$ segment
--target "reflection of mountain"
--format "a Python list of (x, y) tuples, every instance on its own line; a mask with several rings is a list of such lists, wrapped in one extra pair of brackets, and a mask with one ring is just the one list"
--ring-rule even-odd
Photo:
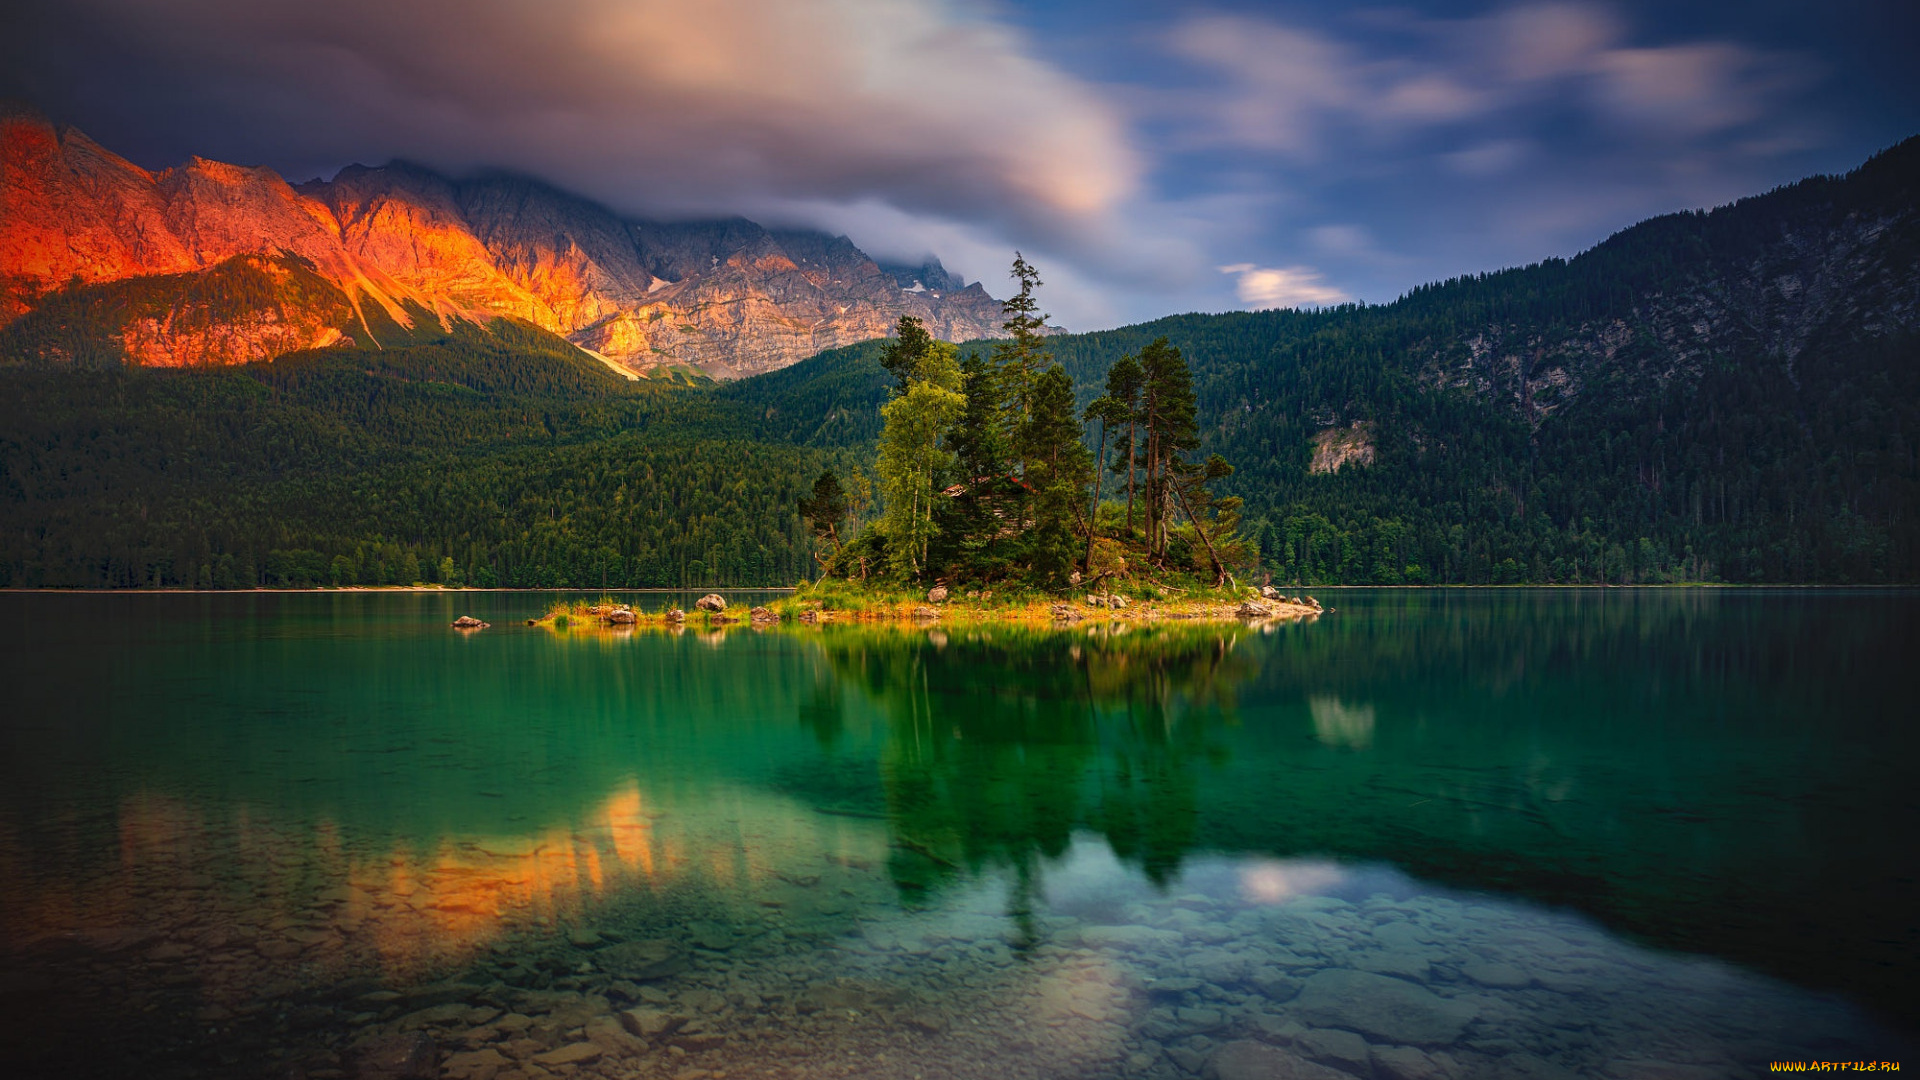
[(1155, 881), (1169, 876), (1200, 839), (1195, 831), (1201, 766), (1225, 752), (1211, 730), (1233, 714), (1235, 686), (1253, 675), (1253, 664), (1235, 644), (1240, 631), (1211, 628), (1155, 629), (1096, 636), (1005, 629), (927, 633), (854, 631), (826, 636), (821, 643), (838, 676), (883, 705), (892, 729), (879, 763), (887, 816), (896, 837), (892, 871), (903, 892), (918, 893), (956, 870), (1004, 864), (1026, 878), (1040, 857), (1059, 857), (1077, 829), (1099, 831), (1122, 857), (1138, 862)]

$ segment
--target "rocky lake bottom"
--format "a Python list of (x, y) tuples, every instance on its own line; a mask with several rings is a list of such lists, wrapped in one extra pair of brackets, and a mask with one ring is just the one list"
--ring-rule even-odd
[[(552, 889), (554, 851), (482, 851), (318, 886), (303, 904), (286, 882), (231, 880), (217, 856), (154, 848), (131, 879), (160, 888), (123, 897), (129, 920), (70, 927), (25, 944), (5, 986), (14, 1020), (80, 1001), (84, 1016), (43, 1016), (34, 1028), (70, 1036), (15, 1049), (16, 1057), (55, 1074), (232, 1075), (540, 1080), (547, 1077), (911, 1077), (923, 1080), (1023, 1077), (1431, 1080), (1446, 1078), (1712, 1080), (1758, 1075), (1771, 1060), (1898, 1059), (1908, 1043), (1839, 998), (1809, 993), (1719, 962), (1635, 947), (1577, 916), (1430, 889), (1394, 871), (1314, 861), (1202, 859), (1163, 889), (1139, 880), (1097, 838), (1081, 837), (1032, 890), (996, 874), (929, 908), (902, 909), (882, 867), (884, 848), (809, 861), (796, 850), (773, 870), (734, 850), (742, 876), (724, 891), (693, 883), (648, 889), (608, 828), (562, 842), (568, 887)], [(605, 856), (597, 897), (577, 855)], [(254, 851), (249, 864), (275, 866), (271, 852)]]
[[(354, 1080), (1135, 1077), (1156, 1080), (1733, 1080), (1791, 1061), (1899, 1061), (1916, 1043), (1901, 993), (1917, 938), (1906, 827), (1914, 811), (1898, 773), (1911, 741), (1872, 679), (1794, 673), (1778, 645), (1820, 640), (1848, 658), (1902, 637), (1916, 605), (1901, 600), (1858, 637), (1734, 619), (1718, 599), (1655, 597), (1591, 611), (1551, 596), (1475, 625), (1441, 600), (1351, 594), (1333, 619), (1243, 638), (1215, 627), (1127, 635), (852, 633), (837, 637), (565, 638), (483, 611), (508, 632), (447, 633), (440, 598), (286, 599), (289, 611), (174, 614), (97, 656), (97, 619), (6, 621), (13, 700), (0, 787), (0, 1057), (14, 1076)], [(1721, 642), (1687, 657), (1674, 640)]]

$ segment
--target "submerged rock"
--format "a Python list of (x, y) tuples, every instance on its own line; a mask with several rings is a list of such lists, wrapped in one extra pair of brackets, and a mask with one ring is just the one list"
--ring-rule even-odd
[(661, 940), (644, 940), (617, 944), (602, 949), (593, 956), (596, 967), (618, 977), (641, 981), (672, 975), (684, 969), (686, 962), (684, 950), (673, 942)]
[(596, 1061), (605, 1053), (601, 1047), (591, 1042), (582, 1042), (565, 1045), (536, 1055), (531, 1059), (541, 1066), (570, 1065), (581, 1065)]
[(619, 1013), (619, 1021), (624, 1028), (635, 1036), (647, 1039), (653, 1039), (676, 1028), (683, 1020), (659, 1009), (648, 1007), (636, 1007)]
[(1353, 1080), (1353, 1074), (1315, 1063), (1293, 1052), (1251, 1040), (1238, 1040), (1222, 1046), (1207, 1063), (1204, 1074), (1207, 1080)]
[(1296, 1015), (1317, 1026), (1344, 1028), (1391, 1043), (1425, 1046), (1451, 1044), (1478, 1012), (1467, 1002), (1442, 998), (1425, 989), (1398, 978), (1351, 970), (1324, 970), (1307, 979), (1294, 1003)]
[(422, 1031), (371, 1038), (355, 1044), (349, 1053), (356, 1066), (356, 1075), (366, 1080), (425, 1080), (438, 1076), (438, 1050), (434, 1040)]
[(458, 629), (483, 629), (491, 625), (469, 615), (462, 615), (452, 622), (451, 626)]
[(696, 607), (700, 610), (711, 613), (718, 613), (724, 611), (727, 606), (727, 601), (717, 594), (708, 594), (696, 600)]
[(1311, 1058), (1321, 1063), (1345, 1070), (1357, 1076), (1365, 1076), (1371, 1068), (1370, 1045), (1360, 1036), (1348, 1031), (1337, 1029), (1314, 1029), (1304, 1033), (1295, 1040), (1295, 1046)]
[(1448, 1074), (1434, 1061), (1423, 1052), (1413, 1047), (1372, 1047), (1371, 1060), (1375, 1076), (1380, 1080), (1445, 1080)]

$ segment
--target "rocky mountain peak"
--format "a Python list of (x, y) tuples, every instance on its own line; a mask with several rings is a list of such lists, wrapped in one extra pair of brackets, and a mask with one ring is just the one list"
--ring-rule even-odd
[[(249, 320), (315, 328), (291, 348), (379, 340), (363, 314), (369, 301), (405, 327), (416, 309), (477, 320), (507, 315), (532, 322), (637, 375), (662, 367), (691, 367), (724, 379), (780, 368), (827, 349), (885, 335), (902, 314), (918, 316), (942, 338), (968, 340), (998, 333), (1000, 306), (978, 286), (967, 287), (931, 257), (919, 267), (882, 266), (842, 236), (800, 229), (769, 229), (743, 218), (673, 222), (634, 220), (530, 178), (497, 173), (456, 180), (416, 164), (351, 165), (330, 179), (290, 185), (273, 170), (198, 159), (151, 174), (70, 129), (57, 129), (37, 113), (0, 113), (0, 324), (27, 315), (57, 293), (166, 274), (205, 274), (233, 258), (297, 256), (337, 291), (329, 297), (278, 295), (247, 309)], [(182, 354), (166, 345), (166, 329), (118, 327), (111, 330), (128, 360), (144, 363)], [(232, 352), (192, 350), (210, 362), (258, 359), (265, 347), (236, 326)], [(355, 312), (359, 327), (329, 324), (322, 310)], [(165, 287), (191, 292), (186, 278)], [(280, 332), (273, 349), (294, 340)]]

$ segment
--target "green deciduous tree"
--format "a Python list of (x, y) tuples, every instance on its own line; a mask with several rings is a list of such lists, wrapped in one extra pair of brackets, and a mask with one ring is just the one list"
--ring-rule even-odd
[(956, 348), (945, 342), (931, 342), (908, 377), (905, 389), (882, 407), (884, 425), (880, 439), (878, 467), (885, 506), (879, 528), (886, 538), (889, 567), (896, 575), (912, 580), (925, 569), (929, 542), (935, 531), (933, 511), (938, 492), (936, 484), (953, 457), (941, 443), (942, 434), (964, 413), (966, 402)]

